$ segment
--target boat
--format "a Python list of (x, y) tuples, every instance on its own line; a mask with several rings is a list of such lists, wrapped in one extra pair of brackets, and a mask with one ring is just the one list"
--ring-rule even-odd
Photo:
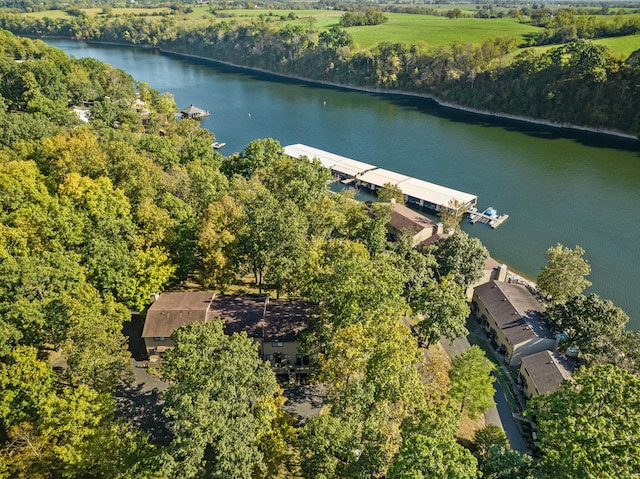
[(217, 149), (219, 149), (227, 145), (223, 142), (216, 142), (218, 141), (211, 143), (212, 148)]

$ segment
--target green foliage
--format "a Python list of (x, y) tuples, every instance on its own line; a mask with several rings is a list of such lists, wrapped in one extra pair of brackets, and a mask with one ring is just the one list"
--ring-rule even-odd
[(431, 478), (436, 479), (472, 479), (477, 477), (477, 461), (469, 451), (458, 444), (453, 438), (432, 437), (417, 435), (412, 437), (404, 444), (399, 456), (392, 466), (388, 475), (389, 479)]
[(591, 369), (583, 369), (574, 375), (575, 382), (566, 382), (554, 393), (534, 398), (527, 411), (533, 416), (540, 431), (538, 435), (542, 457), (541, 462), (543, 477), (600, 477), (605, 478), (634, 477), (640, 467), (640, 452), (637, 437), (640, 432), (640, 379), (614, 366), (609, 365)]
[(171, 477), (227, 477), (250, 478), (253, 470), (263, 467), (263, 455), (258, 446), (258, 432), (271, 426), (260, 413), (261, 403), (277, 394), (275, 377), (268, 366), (258, 357), (258, 344), (243, 334), (224, 335), (222, 321), (215, 320), (207, 323), (195, 323), (177, 329), (171, 336), (177, 347), (167, 352), (163, 366), (163, 376), (172, 384), (165, 397), (164, 413), (169, 419), (174, 438), (167, 452), (167, 466)]
[(547, 309), (547, 316), (554, 325), (556, 329), (563, 332), (567, 335), (567, 339), (563, 341), (563, 346), (573, 346), (579, 349), (581, 357), (590, 362), (599, 362), (606, 358), (616, 358), (618, 345), (621, 341), (626, 325), (629, 320), (627, 315), (610, 301), (600, 299), (595, 293), (588, 296), (578, 295), (573, 297), (563, 304), (555, 304)]
[(457, 231), (452, 235), (436, 243), (434, 254), (438, 263), (437, 273), (441, 277), (448, 275), (452, 275), (457, 283), (462, 286), (467, 287), (471, 285), (482, 277), (485, 264), (489, 254), (487, 250), (477, 238), (471, 238), (468, 234), (463, 231)]
[(377, 196), (379, 201), (385, 203), (389, 202), (393, 199), (396, 203), (401, 204), (405, 204), (404, 195), (401, 189), (397, 185), (393, 185), (389, 183), (385, 183), (377, 192)]
[(449, 395), (452, 400), (460, 405), (460, 411), (466, 413), (470, 418), (475, 418), (482, 414), (490, 407), (494, 405), (493, 398), (495, 392), (493, 386), (494, 379), (491, 374), (494, 366), (477, 345), (473, 345), (464, 352), (453, 358), (452, 363), (453, 367), (449, 374), (452, 385)]
[(483, 475), (482, 477), (488, 479), (534, 479), (538, 477), (533, 458), (527, 454), (522, 454), (517, 451), (511, 450), (508, 446), (504, 446), (496, 444), (491, 444), (480, 458), (479, 463), (479, 468)]
[(455, 282), (453, 275), (448, 275), (441, 278), (439, 283), (433, 280), (417, 291), (411, 303), (412, 308), (419, 318), (416, 329), (422, 337), (426, 339), (428, 346), (436, 343), (443, 337), (452, 341), (456, 338), (466, 336), (468, 332), (465, 325), (470, 310), (464, 288)]
[(475, 431), (472, 438), (473, 450), (479, 456), (484, 456), (488, 454), (489, 450), (493, 447), (503, 448), (508, 446), (508, 440), (504, 431), (500, 426), (493, 424), (488, 424), (482, 428)]
[(547, 261), (547, 265), (543, 267), (537, 279), (537, 284), (540, 291), (546, 298), (556, 303), (562, 303), (575, 296), (580, 294), (585, 288), (592, 284), (584, 278), (590, 273), (590, 267), (587, 261), (583, 257), (585, 252), (581, 247), (577, 246), (573, 249), (568, 248), (558, 243), (556, 246), (548, 249), (545, 255)]

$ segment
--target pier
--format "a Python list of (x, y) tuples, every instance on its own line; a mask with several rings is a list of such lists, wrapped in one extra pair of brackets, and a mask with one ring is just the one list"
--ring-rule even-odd
[(496, 228), (509, 218), (509, 214), (498, 215), (496, 210), (491, 207), (485, 209), (484, 211), (480, 212), (474, 207), (469, 209), (468, 213), (469, 215), (469, 220), (471, 224), (479, 223), (488, 224), (492, 228)]
[(419, 206), (439, 214), (441, 211), (450, 210), (453, 204), (460, 205), (466, 209), (475, 208), (477, 200), (477, 196), (387, 170), (371, 164), (365, 163), (301, 144), (284, 146), (284, 153), (293, 158), (299, 159), (304, 156), (309, 160), (318, 159), (324, 167), (330, 170), (335, 178), (345, 184), (352, 184), (356, 187), (366, 188), (374, 193), (387, 184), (397, 186), (404, 193), (406, 204)]

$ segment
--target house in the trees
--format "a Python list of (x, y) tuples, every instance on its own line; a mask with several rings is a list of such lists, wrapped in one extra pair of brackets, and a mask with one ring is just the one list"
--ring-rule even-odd
[(554, 336), (546, 325), (543, 318), (544, 308), (526, 286), (519, 284), (492, 280), (475, 288), (472, 301), (472, 311), (476, 318), (484, 328), (493, 346), (502, 354), (509, 365), (519, 365), (523, 356), (546, 350), (553, 350), (557, 343)]
[(572, 374), (573, 366), (568, 359), (556, 352), (548, 350), (545, 350), (534, 354), (522, 357), (522, 361), (520, 367), (518, 381), (526, 398), (529, 399), (535, 396), (555, 392), (563, 381), (572, 379)]
[(207, 322), (219, 317), (224, 321), (226, 334), (243, 332), (259, 343), (262, 358), (271, 362), (272, 368), (278, 374), (300, 375), (309, 372), (309, 358), (298, 351), (300, 333), (308, 329), (312, 305), (300, 299), (272, 299), (263, 295), (217, 295), (212, 292), (166, 292), (159, 295), (147, 312), (142, 335), (150, 362), (159, 360), (162, 353), (175, 346), (170, 336), (178, 327), (196, 322)]
[(438, 223), (404, 205), (397, 203), (393, 203), (393, 208), (387, 228), (390, 238), (395, 241), (403, 234), (408, 234), (411, 238), (414, 246), (443, 232), (442, 223)]

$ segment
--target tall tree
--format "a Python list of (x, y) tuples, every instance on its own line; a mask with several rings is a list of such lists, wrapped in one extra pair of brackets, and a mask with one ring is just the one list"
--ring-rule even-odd
[(630, 318), (621, 309), (608, 300), (602, 300), (595, 294), (585, 296), (580, 294), (573, 297), (563, 304), (555, 304), (547, 309), (547, 315), (557, 329), (565, 333), (568, 337), (563, 342), (568, 346), (574, 346), (578, 348), (582, 358), (588, 361), (595, 361), (605, 358), (616, 358), (625, 327)]
[(570, 298), (579, 294), (592, 284), (584, 278), (590, 273), (590, 266), (586, 259), (582, 258), (585, 252), (579, 245), (573, 249), (567, 248), (559, 243), (554, 247), (550, 247), (547, 251), (545, 255), (547, 263), (542, 269), (537, 278), (537, 284), (540, 291), (548, 300), (557, 303), (562, 303), (566, 301)]
[(470, 311), (467, 299), (463, 287), (455, 282), (453, 275), (448, 275), (441, 278), (439, 283), (434, 280), (430, 281), (416, 293), (411, 305), (414, 311), (420, 319), (415, 328), (422, 337), (426, 339), (428, 346), (437, 343), (443, 336), (452, 341), (456, 338), (468, 335), (465, 324)]
[(378, 201), (385, 203), (389, 202), (393, 199), (396, 203), (404, 205), (405, 203), (404, 194), (401, 189), (397, 185), (393, 185), (390, 183), (385, 183), (377, 192)]
[(253, 471), (264, 467), (264, 456), (259, 447), (262, 431), (270, 427), (268, 417), (259, 413), (264, 401), (277, 395), (278, 391), (275, 377), (267, 364), (258, 357), (258, 344), (244, 334), (224, 335), (222, 320), (214, 320), (207, 323), (195, 323), (178, 329), (171, 335), (177, 347), (167, 353), (163, 367), (163, 373), (171, 385), (166, 394), (164, 412), (168, 419), (174, 438), (167, 451), (167, 469), (171, 477), (183, 478), (204, 477), (250, 479)]
[(468, 234), (463, 231), (457, 231), (452, 235), (436, 243), (434, 254), (438, 263), (437, 274), (441, 277), (451, 274), (453, 275), (457, 283), (466, 288), (482, 277), (485, 264), (489, 254), (487, 250), (477, 238), (471, 238)]
[(476, 344), (452, 359), (453, 369), (449, 372), (452, 385), (449, 395), (453, 401), (460, 405), (460, 411), (466, 413), (470, 418), (475, 418), (482, 414), (490, 407), (494, 405), (493, 398), (495, 392), (493, 386), (494, 379), (491, 373), (495, 367)]
[(387, 478), (392, 479), (406, 479), (419, 478), (442, 479), (474, 479), (478, 477), (477, 466), (477, 460), (469, 451), (457, 443), (453, 437), (440, 436), (432, 437), (421, 435), (415, 435), (406, 441), (398, 457), (391, 467)]
[(543, 477), (548, 478), (568, 477), (577, 478), (636, 478), (640, 470), (640, 444), (637, 439), (640, 434), (640, 378), (609, 364), (593, 369), (583, 368), (573, 376), (576, 381), (564, 382), (556, 392), (533, 398), (526, 412), (533, 417), (539, 429), (538, 439), (542, 456), (540, 460)]

